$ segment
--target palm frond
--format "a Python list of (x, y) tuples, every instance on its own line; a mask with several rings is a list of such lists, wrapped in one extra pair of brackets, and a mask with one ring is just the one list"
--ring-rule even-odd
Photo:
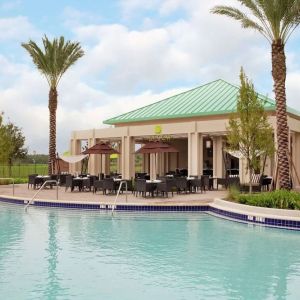
[(257, 30), (267, 38), (271, 42), (280, 40), (281, 42), (285, 44), (291, 34), (300, 23), (300, 0), (237, 0), (248, 12), (243, 12), (237, 8), (226, 6), (217, 6), (212, 9), (212, 12), (218, 14), (225, 15), (240, 22), (244, 28), (251, 28)]
[(264, 27), (260, 25), (253, 20), (240, 10), (236, 8), (227, 6), (215, 6), (211, 11), (212, 13), (226, 16), (236, 20), (240, 22), (243, 28), (250, 28), (254, 29), (258, 31), (262, 34), (269, 40), (268, 36), (266, 31), (265, 33)]
[(34, 63), (38, 69), (46, 78), (50, 86), (51, 87), (56, 88), (62, 76), (70, 66), (74, 64), (78, 59), (84, 55), (84, 52), (78, 42), (65, 41), (64, 37), (62, 36), (59, 38), (54, 38), (52, 42), (45, 35), (42, 40), (44, 49), (39, 48), (35, 42), (31, 41), (27, 43), (23, 43), (22, 45), (28, 52), (32, 58)]

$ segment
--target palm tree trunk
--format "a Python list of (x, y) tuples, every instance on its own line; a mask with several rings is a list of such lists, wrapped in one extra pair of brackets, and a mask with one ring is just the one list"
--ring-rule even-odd
[(272, 42), (272, 74), (274, 82), (274, 88), (276, 103), (277, 136), (278, 169), (279, 171), (279, 185), (281, 189), (290, 189), (290, 168), (288, 158), (287, 156), (289, 144), (289, 130), (287, 121), (286, 102), (286, 92), (285, 88), (286, 74), (286, 61), (285, 54), (284, 45), (281, 40)]
[(56, 88), (51, 87), (49, 93), (49, 102), (48, 106), (49, 110), (49, 147), (48, 168), (48, 175), (51, 175), (53, 171), (52, 168), (54, 166), (54, 162), (56, 158), (56, 120), (57, 100), (57, 92)]

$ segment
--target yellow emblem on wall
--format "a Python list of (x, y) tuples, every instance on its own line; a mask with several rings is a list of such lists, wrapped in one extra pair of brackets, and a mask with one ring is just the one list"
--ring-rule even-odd
[(162, 129), (161, 125), (155, 125), (154, 130), (155, 134), (161, 134), (162, 133)]

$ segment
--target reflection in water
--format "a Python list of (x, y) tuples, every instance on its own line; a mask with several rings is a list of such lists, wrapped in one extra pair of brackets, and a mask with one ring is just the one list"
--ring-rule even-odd
[[(26, 293), (25, 299), (101, 299), (109, 300), (118, 299), (126, 300), (137, 299), (145, 300), (152, 299), (268, 299), (300, 299), (299, 291), (294, 287), (300, 284), (300, 232), (254, 227), (227, 221), (203, 214), (126, 214), (117, 213), (112, 219), (111, 215), (99, 212), (32, 209), (28, 215), (24, 215), (23, 210), (11, 211), (15, 216), (5, 217), (12, 220), (25, 220), (30, 226), (25, 226), (24, 235), (29, 237), (26, 243), (20, 234), (16, 236), (18, 242), (16, 247), (22, 250), (25, 262), (30, 259), (30, 255), (36, 258), (34, 270), (24, 265), (19, 266), (22, 280), (18, 283)], [(9, 297), (14, 289), (12, 281), (7, 281), (1, 292), (5, 299), (14, 299), (19, 297)], [(9, 237), (0, 231), (0, 241), (8, 239), (7, 243), (13, 244)], [(15, 268), (12, 259), (5, 268)], [(44, 234), (36, 235), (32, 234), (37, 226), (37, 231)], [(0, 245), (0, 259), (4, 252)], [(10, 248), (5, 257), (14, 252)], [(0, 224), (6, 228), (6, 221), (1, 223), (0, 214)], [(0, 268), (0, 278), (5, 274)], [(30, 216), (35, 222), (28, 223)], [(14, 222), (8, 221), (10, 228)]]
[(61, 288), (61, 281), (57, 273), (58, 272), (57, 268), (58, 260), (59, 245), (58, 244), (57, 237), (58, 217), (52, 211), (48, 216), (48, 246), (46, 249), (46, 256), (48, 265), (47, 268), (47, 284), (45, 290), (45, 295), (46, 299), (56, 299), (60, 293), (62, 289)]

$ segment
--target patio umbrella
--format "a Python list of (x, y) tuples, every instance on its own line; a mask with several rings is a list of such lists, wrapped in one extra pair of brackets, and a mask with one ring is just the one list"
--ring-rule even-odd
[(155, 168), (155, 175), (156, 173), (156, 159), (157, 153), (174, 153), (179, 152), (176, 148), (166, 143), (159, 141), (153, 141), (155, 142), (150, 142), (145, 144), (145, 145), (135, 152), (137, 154), (147, 154), (154, 153), (155, 155), (155, 165), (154, 170)]
[(119, 154), (119, 151), (118, 151), (113, 148), (108, 144), (103, 142), (96, 144), (93, 146), (89, 148), (82, 152), (82, 154), (100, 154), (101, 168), (100, 173), (102, 173), (102, 155), (111, 154)]

